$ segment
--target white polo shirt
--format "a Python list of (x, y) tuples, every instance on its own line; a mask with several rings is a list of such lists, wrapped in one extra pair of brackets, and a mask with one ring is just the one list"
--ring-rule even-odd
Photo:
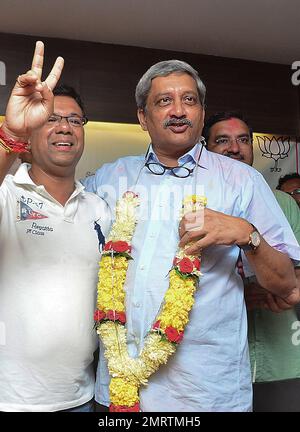
[(78, 406), (90, 400), (94, 394), (93, 353), (97, 345), (97, 338), (93, 326), (93, 314), (95, 306), (99, 253), (97, 231), (93, 228), (96, 221), (106, 236), (110, 223), (109, 212), (103, 200), (91, 193), (85, 192), (83, 186), (77, 181), (75, 190), (64, 207), (47, 193), (43, 186), (36, 186), (28, 176), (28, 164), (22, 164), (15, 176), (7, 175), (0, 189), (0, 411), (56, 411)]

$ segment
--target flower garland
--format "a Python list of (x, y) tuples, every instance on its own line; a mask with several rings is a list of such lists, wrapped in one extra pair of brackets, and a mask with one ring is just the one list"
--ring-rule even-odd
[[(97, 304), (97, 309), (94, 315), (95, 325), (105, 347), (105, 356), (108, 362), (108, 367), (111, 378), (110, 387), (110, 412), (120, 412), (139, 411), (139, 389), (141, 385), (146, 385), (150, 376), (163, 364), (167, 363), (170, 356), (175, 352), (177, 345), (181, 342), (184, 335), (184, 330), (189, 320), (188, 316), (194, 302), (194, 296), (200, 275), (200, 258), (193, 256), (187, 256), (182, 248), (177, 251), (169, 277), (170, 281), (162, 305), (151, 329), (145, 338), (143, 350), (137, 358), (131, 358), (127, 352), (125, 297), (124, 284), (131, 254), (131, 242), (137, 221), (136, 209), (139, 205), (139, 199), (137, 195), (129, 191), (117, 202), (116, 211), (116, 219), (104, 248), (100, 263)], [(193, 195), (185, 199), (183, 205), (183, 214), (204, 208), (206, 204), (206, 198)]]

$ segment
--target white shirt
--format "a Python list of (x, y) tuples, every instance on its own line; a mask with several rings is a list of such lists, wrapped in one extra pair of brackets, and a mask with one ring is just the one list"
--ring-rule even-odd
[(95, 304), (99, 255), (97, 234), (94, 228), (94, 222), (98, 221), (105, 235), (109, 225), (108, 211), (105, 203), (93, 194), (84, 191), (80, 182), (64, 207), (47, 193), (43, 186), (36, 186), (28, 176), (28, 164), (22, 164), (15, 176), (7, 175), (0, 189), (0, 411), (56, 411), (78, 406), (90, 400), (94, 394), (93, 353), (97, 346), (97, 340), (93, 326), (93, 315)]
[[(144, 165), (144, 156), (126, 157), (105, 165), (97, 171), (95, 176), (85, 179), (86, 188), (106, 199), (113, 210), (117, 197), (127, 190), (134, 190), (140, 193), (141, 201), (139, 220), (132, 243), (132, 253), (134, 260), (130, 262), (125, 285), (128, 340), (128, 349), (131, 356), (138, 355), (143, 345), (143, 341), (155, 318), (168, 286), (168, 275), (179, 242), (178, 221), (183, 197), (195, 192), (195, 184), (199, 194), (205, 194), (208, 201), (207, 207), (233, 216), (242, 217), (255, 225), (270, 244), (296, 260), (300, 260), (300, 249), (288, 224), (271, 191), (261, 175), (254, 169), (231, 159), (207, 151), (203, 148), (198, 169), (194, 169), (193, 174), (185, 179), (175, 177), (168, 171), (162, 176), (152, 175)], [(190, 314), (190, 321), (185, 330), (184, 339), (171, 359), (150, 378), (148, 386), (142, 388), (140, 394), (142, 411), (250, 411), (252, 404), (252, 390), (247, 338), (247, 327), (242, 280), (235, 270), (236, 263), (240, 249), (235, 246), (215, 246), (204, 249), (202, 261), (200, 288), (195, 295), (195, 304)], [(102, 356), (99, 364), (96, 388), (96, 400), (103, 404), (109, 404), (107, 364)], [(198, 158), (200, 149), (199, 144), (179, 159), (179, 165), (183, 163), (192, 170)], [(147, 161), (157, 161), (156, 154), (150, 149)]]

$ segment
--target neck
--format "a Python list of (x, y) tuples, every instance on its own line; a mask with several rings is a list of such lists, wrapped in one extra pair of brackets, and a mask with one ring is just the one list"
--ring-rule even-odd
[(43, 185), (48, 193), (61, 204), (64, 205), (67, 201), (73, 192), (75, 188), (74, 179), (74, 173), (67, 176), (61, 176), (56, 173), (45, 172), (42, 168), (37, 166), (33, 164), (29, 171), (29, 175), (34, 183), (37, 185)]
[(172, 153), (163, 150), (154, 146), (153, 145), (153, 149), (160, 163), (166, 166), (173, 167), (178, 166), (178, 159), (189, 151), (190, 151), (192, 147), (184, 149), (185, 150), (180, 150), (177, 152), (172, 151)]

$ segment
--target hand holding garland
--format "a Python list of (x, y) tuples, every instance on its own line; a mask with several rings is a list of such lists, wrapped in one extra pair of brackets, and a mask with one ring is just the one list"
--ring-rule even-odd
[[(216, 245), (245, 245), (248, 243), (250, 234), (253, 230), (253, 226), (245, 219), (228, 215), (206, 208), (200, 216), (201, 225), (199, 222), (199, 213), (185, 215), (180, 224), (181, 227), (180, 232), (181, 240), (179, 245), (183, 247), (190, 242), (194, 242), (193, 246), (189, 247), (186, 251), (187, 254), (196, 254), (206, 247)], [(256, 250), (246, 252), (247, 258), (256, 275), (259, 285), (282, 299), (282, 308), (284, 304), (293, 305), (300, 301), (300, 293), (299, 286), (291, 259), (285, 254), (271, 247), (261, 235), (261, 240), (260, 244)], [(194, 230), (190, 229), (194, 224)]]

